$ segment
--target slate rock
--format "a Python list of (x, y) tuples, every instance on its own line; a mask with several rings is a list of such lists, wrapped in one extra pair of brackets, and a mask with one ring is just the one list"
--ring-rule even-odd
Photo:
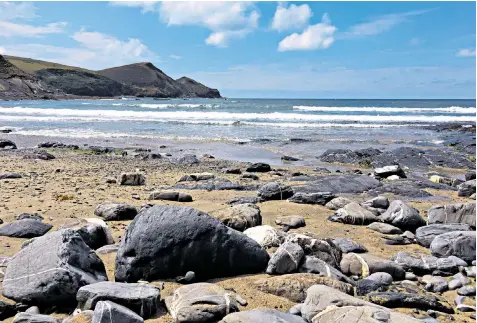
[(364, 208), (356, 202), (351, 202), (344, 207), (338, 210), (332, 215), (328, 217), (328, 220), (332, 222), (337, 222), (345, 224), (360, 225), (366, 225), (375, 222), (379, 221), (379, 218)]
[(217, 322), (228, 314), (239, 311), (237, 302), (230, 292), (225, 290), (217, 285), (208, 283), (197, 283), (195, 284), (185, 285), (175, 290), (173, 295), (165, 298), (165, 303), (168, 311), (176, 322), (196, 322), (200, 323)]
[(339, 196), (334, 198), (325, 204), (325, 207), (332, 210), (337, 210), (352, 202), (352, 200), (348, 198)]
[(475, 296), (476, 294), (476, 287), (474, 286), (469, 285), (461, 287), (457, 290), (457, 294), (463, 296)]
[(374, 231), (385, 234), (401, 234), (402, 232), (400, 229), (392, 225), (386, 223), (374, 222), (369, 225), (366, 227)]
[(280, 312), (274, 309), (264, 308), (257, 308), (252, 310), (246, 311), (237, 312), (229, 314), (222, 319), (219, 323), (268, 323), (272, 322), (287, 323), (307, 323), (301, 317), (287, 313)]
[(361, 254), (349, 253), (344, 255), (342, 259), (340, 264), (341, 272), (346, 275), (354, 275), (359, 276), (365, 278), (369, 276), (370, 274), (380, 272), (385, 272), (391, 275), (394, 279), (398, 280), (402, 280), (405, 275), (405, 271), (399, 264), (394, 262), (390, 260), (384, 259), (368, 254)]
[(356, 287), (356, 295), (359, 296), (363, 296), (368, 294), (374, 291), (385, 291), (387, 286), (386, 284), (383, 284), (379, 282), (367, 279), (360, 279), (362, 280), (359, 280), (355, 283)]
[(93, 214), (104, 219), (107, 221), (111, 221), (130, 220), (135, 218), (138, 213), (136, 208), (131, 205), (120, 203), (115, 203), (106, 201), (100, 204), (96, 207)]
[(348, 238), (333, 238), (332, 241), (333, 245), (337, 248), (343, 253), (361, 253), (368, 252), (367, 248), (361, 244), (357, 243), (352, 240)]
[(432, 224), (418, 228), (416, 231), (416, 238), (419, 243), (425, 247), (429, 248), (432, 242), (438, 235), (449, 232), (458, 231), (472, 231), (472, 228), (468, 224), (458, 223), (454, 223), (450, 224)]
[(393, 278), (389, 273), (385, 272), (375, 272), (367, 277), (366, 279), (377, 282), (384, 285), (391, 285), (393, 281)]
[(275, 221), (276, 224), (281, 226), (290, 228), (294, 229), (298, 228), (303, 227), (306, 225), (304, 217), (297, 215), (292, 215), (290, 216), (286, 216), (278, 217)]
[(278, 247), (284, 242), (285, 238), (285, 233), (274, 228), (268, 225), (262, 225), (247, 229), (243, 232), (244, 234), (258, 243), (265, 248)]
[(244, 197), (239, 197), (233, 198), (226, 203), (230, 205), (246, 204), (250, 203), (251, 204), (256, 204), (261, 202), (262, 201), (260, 198), (253, 196), (248, 196)]
[(134, 186), (136, 186), (145, 185), (145, 177), (143, 174), (139, 173), (122, 173), (118, 178), (117, 182), (121, 185)]
[(340, 307), (334, 306), (330, 306), (330, 307), (313, 317), (312, 323), (327, 323), (331, 322), (336, 323), (375, 323), (379, 322), (394, 323), (423, 323), (423, 321), (404, 314), (386, 309), (381, 309), (369, 306), (344, 306)]
[(78, 307), (82, 310), (91, 310), (96, 308), (99, 301), (110, 301), (123, 306), (134, 312), (141, 317), (145, 319), (152, 317), (157, 311), (160, 300), (160, 291), (155, 286), (144, 284), (130, 284), (114, 282), (100, 282), (88, 285), (87, 285), (80, 288), (77, 293), (76, 298), (78, 302)]
[(17, 310), (15, 306), (15, 305), (7, 303), (3, 301), (0, 301), (0, 320), (5, 320), (8, 318), (12, 317), (17, 314)]
[(195, 156), (197, 155), (190, 154), (186, 154), (178, 159), (177, 162), (178, 164), (187, 165), (199, 164), (200, 162), (200, 160)]
[(470, 262), (476, 259), (476, 235), (475, 231), (453, 231), (436, 236), (430, 245), (430, 249), (432, 254), (437, 257), (447, 257), (452, 255), (457, 257), (465, 261)]
[(335, 247), (331, 239), (322, 239), (311, 236), (306, 234), (296, 233), (291, 233), (286, 236), (285, 242), (289, 242), (298, 244), (304, 251), (305, 255), (314, 256), (324, 261), (333, 267), (338, 269), (341, 259), (341, 253), (338, 248)]
[(5, 139), (0, 139), (0, 149), (5, 149), (3, 150), (12, 149), (17, 149), (17, 147), (15, 143), (13, 141)]
[(220, 191), (221, 190), (236, 190), (240, 191), (249, 190), (256, 190), (258, 186), (254, 185), (243, 185), (237, 182), (233, 182), (227, 179), (221, 178), (215, 178), (215, 179), (193, 182), (180, 182), (168, 188), (170, 189), (193, 190)]
[(3, 173), (1, 174), (0, 175), (0, 179), (15, 179), (22, 178), (22, 175), (17, 173)]
[(229, 174), (240, 174), (242, 173), (240, 168), (226, 168), (228, 169), (224, 169), (224, 173)]
[(200, 181), (214, 179), (215, 177), (215, 175), (211, 173), (195, 173), (191, 174), (185, 175), (180, 178), (178, 182), (191, 181)]
[(403, 251), (396, 254), (391, 259), (401, 266), (406, 270), (411, 271), (416, 274), (419, 275), (429, 274), (435, 272), (447, 273), (450, 275), (458, 271), (459, 264), (453, 259), (449, 257), (445, 258), (438, 258), (434, 256), (425, 254), (404, 252)]
[(328, 192), (306, 193), (302, 193), (298, 192), (288, 199), (289, 202), (297, 203), (302, 204), (313, 204), (324, 205), (330, 201), (335, 197), (332, 193)]
[(81, 220), (81, 225), (76, 228), (72, 228), (78, 232), (83, 240), (91, 249), (95, 250), (100, 248), (106, 245), (114, 244), (114, 240), (111, 231), (104, 221), (100, 219), (94, 218), (88, 218), (84, 219), (85, 225)]
[(295, 272), (297, 271), (300, 265), (302, 259), (304, 255), (304, 251), (297, 243), (286, 242), (281, 245), (271, 257), (268, 263), (266, 271), (269, 274), (285, 274)]
[(301, 265), (299, 269), (300, 273), (306, 273), (319, 274), (326, 277), (329, 277), (335, 280), (345, 282), (350, 284), (354, 284), (354, 282), (342, 273), (337, 269), (331, 266), (324, 261), (314, 256), (305, 256), (304, 260)]
[(470, 180), (476, 179), (476, 171), (474, 170), (468, 170), (465, 175), (465, 181), (469, 181)]
[(390, 308), (409, 308), (425, 310), (434, 310), (445, 313), (452, 314), (455, 312), (450, 305), (444, 300), (432, 295), (421, 295), (413, 293), (384, 292), (383, 292), (373, 292), (368, 294), (365, 299), (372, 303)]
[(271, 171), (271, 168), (269, 164), (263, 163), (257, 163), (253, 164), (246, 168), (247, 172), (267, 172)]
[(143, 323), (144, 321), (141, 317), (134, 312), (127, 308), (116, 303), (107, 300), (105, 301), (98, 301), (94, 310), (93, 318), (92, 319), (92, 323), (110, 323), (114, 322), (127, 323)]
[(164, 200), (182, 202), (192, 202), (192, 196), (186, 193), (170, 191), (163, 191), (159, 192), (153, 192), (149, 194), (148, 200)]
[(139, 214), (128, 227), (119, 247), (116, 260), (115, 273), (116, 282), (135, 282), (141, 279), (149, 281), (154, 279), (175, 277), (179, 274), (194, 270), (198, 280), (220, 277), (254, 273), (264, 271), (269, 257), (265, 250), (255, 241), (242, 233), (230, 228), (203, 212), (188, 207), (170, 206), (153, 206)]
[(19, 215), (15, 216), (15, 219), (18, 220), (28, 219), (32, 219), (40, 221), (44, 220), (43, 216), (37, 213), (20, 213)]
[(32, 219), (24, 219), (22, 220), (17, 220), (4, 225), (0, 229), (0, 236), (3, 236), (19, 238), (32, 238), (42, 236), (48, 232), (52, 227), (52, 225), (44, 223), (40, 221)]
[(338, 304), (342, 307), (347, 306), (369, 306), (385, 310), (385, 308), (347, 294), (330, 287), (323, 285), (312, 285), (306, 292), (306, 298), (301, 307), (302, 316), (306, 321), (311, 322), (316, 315), (324, 311), (329, 306)]
[(353, 295), (354, 291), (352, 285), (334, 279), (330, 277), (324, 277), (320, 275), (311, 273), (295, 273), (293, 274), (289, 274), (272, 277), (255, 281), (253, 284), (256, 288), (262, 292), (267, 293), (286, 298), (297, 303), (303, 302), (306, 298), (306, 290), (313, 285), (325, 285), (333, 288), (350, 295)]
[(458, 223), (467, 224), (475, 229), (476, 225), (476, 216), (475, 218), (476, 210), (476, 203), (464, 203), (460, 204), (452, 204), (440, 206), (434, 206), (428, 210), (428, 224), (447, 224)]
[(36, 314), (32, 314), (24, 312), (20, 313), (19, 313), (13, 318), (13, 323), (60, 323), (60, 320), (48, 315)]
[(405, 173), (399, 165), (387, 165), (389, 166), (384, 166), (379, 168), (375, 168), (374, 171), (374, 175), (379, 178), (384, 179), (394, 175), (398, 176), (400, 178), (405, 178), (407, 177)]
[(476, 193), (476, 179), (472, 179), (474, 180), (470, 180), (463, 183), (458, 186), (458, 196), (463, 197), (468, 197)]
[(408, 205), (404, 202), (400, 200), (394, 200), (390, 205), (386, 212), (381, 215), (380, 218), (382, 221), (393, 225), (403, 230), (415, 231), (419, 227), (426, 225), (425, 221), (420, 215), (418, 210)]
[(293, 196), (294, 192), (291, 186), (287, 185), (277, 182), (273, 182), (262, 185), (259, 189), (258, 192), (258, 197), (266, 201), (269, 200), (285, 200)]
[(262, 223), (262, 219), (260, 209), (259, 207), (253, 204), (239, 204), (226, 208), (222, 209), (213, 213), (213, 216), (223, 223), (227, 226), (234, 229), (239, 231), (243, 231), (249, 228), (261, 225)]
[(388, 198), (382, 196), (378, 196), (370, 200), (364, 201), (366, 202), (361, 203), (362, 206), (366, 206), (374, 208), (382, 209), (386, 209), (388, 208), (390, 204)]
[(369, 176), (363, 175), (354, 175), (348, 174), (346, 175), (332, 175), (311, 177), (314, 179), (304, 185), (294, 187), (296, 192), (310, 193), (321, 192), (330, 192), (334, 194), (352, 193), (359, 194), (376, 188), (382, 184), (377, 180)]
[(441, 293), (448, 290), (448, 283), (446, 279), (440, 276), (432, 276), (432, 277), (427, 283), (424, 288), (428, 291), (436, 293)]
[(76, 294), (79, 288), (85, 285), (107, 280), (105, 268), (101, 260), (84, 242), (78, 233), (70, 229), (62, 229), (37, 238), (19, 251), (9, 262), (3, 282), (3, 296), (27, 304), (37, 305), (42, 308), (67, 307), (76, 305)]

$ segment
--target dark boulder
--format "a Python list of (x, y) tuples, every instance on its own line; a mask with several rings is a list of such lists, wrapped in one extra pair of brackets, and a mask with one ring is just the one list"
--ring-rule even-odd
[(394, 200), (390, 205), (386, 212), (380, 216), (381, 221), (391, 224), (403, 230), (415, 231), (419, 227), (426, 225), (426, 221), (420, 215), (418, 210), (408, 205), (404, 202), (400, 200)]
[(246, 168), (247, 172), (267, 172), (271, 171), (271, 168), (269, 164), (263, 163), (257, 163), (253, 164)]
[(17, 147), (15, 143), (13, 141), (5, 139), (0, 139), (0, 149), (17, 149)]
[(258, 193), (258, 197), (264, 200), (285, 200), (293, 196), (294, 192), (291, 186), (286, 185), (278, 182), (272, 182), (263, 185), (259, 188)]
[(295, 189), (296, 192), (310, 193), (323, 192), (330, 192), (334, 194), (351, 193), (362, 193), (376, 188), (382, 184), (377, 180), (369, 176), (363, 175), (353, 175), (337, 175), (315, 176), (306, 185), (296, 186)]
[(192, 202), (192, 196), (188, 194), (180, 192), (168, 191), (164, 191), (160, 192), (153, 192), (149, 195), (148, 199), (151, 200), (164, 200), (182, 202)]
[(460, 204), (453, 204), (438, 206), (434, 206), (428, 210), (427, 217), (428, 215), (428, 224), (447, 224), (458, 223), (467, 224), (474, 228), (476, 227), (476, 216), (475, 218), (476, 210), (476, 203), (464, 203)]
[(470, 262), (476, 259), (476, 235), (475, 231), (454, 231), (452, 232), (444, 233), (435, 237), (430, 246), (431, 253), (437, 257), (442, 257), (455, 256), (465, 261)]
[(399, 252), (392, 257), (392, 260), (401, 266), (407, 271), (411, 271), (417, 275), (421, 275), (435, 273), (441, 273), (439, 274), (447, 273), (449, 276), (458, 271), (459, 263), (454, 259), (450, 257), (446, 258), (438, 258), (434, 256), (417, 253), (411, 253), (401, 251), (403, 252)]
[(103, 202), (96, 207), (93, 214), (104, 219), (107, 221), (112, 221), (129, 220), (134, 219), (138, 212), (134, 206), (126, 204), (109, 202)]
[(247, 196), (243, 197), (237, 197), (233, 198), (226, 203), (230, 205), (247, 204), (256, 204), (261, 202), (262, 201), (261, 198), (260, 198), (253, 196)]
[(328, 192), (306, 193), (300, 193), (298, 192), (288, 199), (289, 202), (297, 203), (302, 204), (313, 204), (324, 205), (336, 197), (332, 193)]
[(468, 197), (476, 193), (476, 179), (472, 179), (474, 180), (470, 180), (463, 183), (458, 186), (458, 196), (463, 197)]
[(188, 207), (168, 206), (154, 206), (143, 211), (134, 219), (127, 229), (118, 251), (116, 260), (115, 273), (116, 281), (123, 282), (135, 282), (141, 279), (150, 280), (158, 278), (166, 278), (175, 277), (188, 271), (194, 271), (198, 280), (220, 277), (259, 272), (265, 269), (268, 261), (268, 254), (258, 243), (238, 231), (229, 228), (217, 220), (204, 213)]
[(449, 224), (432, 224), (418, 228), (416, 231), (416, 238), (419, 243), (420, 244), (428, 248), (429, 248), (431, 244), (435, 237), (441, 234), (449, 232), (458, 231), (472, 231), (472, 228), (468, 224), (458, 223), (453, 223)]
[(360, 276), (364, 278), (368, 277), (371, 273), (384, 272), (390, 274), (394, 279), (398, 280), (402, 280), (405, 276), (405, 272), (401, 265), (390, 260), (385, 259), (374, 256), (366, 253), (360, 254), (349, 253), (344, 255), (342, 259), (340, 264), (341, 272), (347, 275), (353, 275)]
[(8, 264), (3, 283), (3, 295), (18, 302), (35, 305), (45, 309), (50, 308), (70, 308), (76, 306), (76, 294), (79, 288), (85, 285), (108, 280), (104, 265), (98, 256), (84, 242), (78, 233), (69, 229), (64, 229), (49, 233), (41, 237), (36, 238), (13, 257)]
[(43, 216), (37, 213), (21, 213), (15, 217), (16, 220), (31, 219), (37, 220), (40, 221), (44, 220)]
[(348, 238), (333, 238), (331, 240), (334, 246), (338, 249), (343, 253), (363, 253), (368, 252), (367, 248), (363, 245), (355, 242), (352, 240)]
[(116, 303), (109, 301), (100, 301), (96, 303), (93, 315), (92, 322), (97, 323), (110, 323), (114, 322), (127, 323), (143, 323), (144, 321), (140, 316), (126, 307), (120, 305)]
[(5, 320), (9, 318), (14, 316), (17, 312), (15, 305), (7, 303), (3, 301), (0, 301), (0, 320), (4, 321)]
[(32, 238), (42, 236), (49, 231), (52, 227), (52, 225), (44, 223), (40, 221), (33, 219), (24, 219), (22, 220), (17, 220), (4, 225), (0, 229), (0, 236), (5, 236), (19, 238)]
[(271, 257), (268, 263), (266, 271), (269, 274), (285, 274), (295, 272), (297, 271), (300, 265), (302, 259), (304, 255), (304, 251), (297, 243), (286, 242), (281, 245)]
[(21, 175), (17, 173), (2, 173), (4, 174), (0, 174), (0, 179), (15, 179), (22, 178), (22, 175)]

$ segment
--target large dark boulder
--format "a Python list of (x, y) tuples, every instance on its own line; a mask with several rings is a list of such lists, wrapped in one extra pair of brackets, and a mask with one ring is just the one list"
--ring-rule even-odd
[(470, 180), (463, 183), (458, 186), (458, 196), (463, 197), (468, 197), (475, 193), (476, 193), (476, 179), (472, 179), (474, 180)]
[(48, 232), (52, 227), (52, 225), (44, 223), (40, 221), (33, 219), (24, 219), (20, 220), (17, 220), (7, 224), (3, 225), (0, 229), (0, 236), (4, 236), (20, 238), (32, 238), (41, 236)]
[(135, 282), (141, 279), (150, 280), (161, 278), (170, 278), (185, 274), (188, 271), (194, 271), (197, 279), (202, 280), (212, 278), (259, 272), (264, 270), (268, 261), (268, 254), (259, 244), (245, 235), (224, 225), (219, 221), (202, 212), (189, 207), (167, 206), (154, 206), (140, 213), (132, 222), (127, 229), (119, 248), (116, 259), (115, 274), (116, 281), (123, 282)]
[(381, 272), (385, 272), (391, 275), (394, 279), (399, 280), (403, 279), (405, 275), (404, 269), (398, 264), (390, 260), (385, 259), (374, 256), (366, 253), (364, 254), (359, 254), (349, 253), (344, 255), (342, 259), (340, 264), (341, 272), (347, 275), (356, 275), (365, 278), (373, 273)]
[(76, 298), (78, 302), (78, 307), (82, 310), (94, 310), (99, 301), (110, 301), (126, 307), (139, 315), (143, 318), (146, 319), (154, 315), (157, 311), (160, 300), (160, 293), (159, 289), (151, 285), (143, 284), (130, 284), (114, 282), (100, 282), (84, 286), (79, 289)]
[(258, 193), (258, 197), (264, 200), (285, 200), (293, 196), (294, 192), (292, 188), (288, 185), (277, 182), (272, 182), (263, 185), (259, 188)]
[(98, 256), (84, 242), (78, 233), (70, 229), (64, 229), (49, 233), (35, 239), (16, 254), (8, 264), (3, 282), (3, 296), (27, 304), (37, 305), (42, 308), (67, 308), (76, 306), (76, 294), (79, 288), (85, 285), (108, 280), (104, 265)]
[(0, 149), (17, 149), (17, 147), (15, 143), (13, 141), (5, 139), (0, 139)]
[(271, 168), (269, 164), (263, 163), (257, 163), (253, 164), (246, 168), (247, 172), (267, 172), (271, 171)]
[(402, 251), (395, 254), (392, 258), (392, 260), (401, 266), (404, 270), (413, 272), (418, 275), (423, 275), (427, 274), (436, 273), (442, 274), (446, 273), (450, 275), (458, 271), (460, 263), (456, 261), (453, 257), (441, 258), (434, 257), (436, 256), (417, 253), (411, 253)]
[(476, 203), (463, 203), (461, 204), (454, 204), (434, 206), (428, 210), (428, 224), (445, 224), (458, 223), (467, 224), (474, 228), (476, 227)]
[(327, 175), (325, 176), (319, 176), (313, 177), (311, 181), (304, 185), (294, 187), (296, 192), (310, 193), (321, 192), (330, 192), (335, 194), (344, 193), (362, 193), (376, 188), (382, 184), (377, 180), (369, 176), (363, 175)]
[(134, 206), (126, 204), (120, 203), (107, 202), (103, 202), (96, 207), (93, 214), (104, 219), (107, 221), (111, 221), (130, 220), (136, 216), (138, 212)]
[(297, 203), (302, 204), (311, 204), (324, 205), (330, 201), (335, 197), (332, 193), (328, 192), (305, 193), (302, 193), (298, 192), (288, 199), (289, 202)]

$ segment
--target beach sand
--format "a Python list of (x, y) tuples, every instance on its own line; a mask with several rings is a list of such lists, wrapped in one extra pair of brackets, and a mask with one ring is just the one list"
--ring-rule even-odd
[[(73, 222), (77, 218), (95, 217), (93, 212), (97, 204), (106, 201), (125, 202), (139, 207), (146, 202), (150, 192), (158, 187), (172, 185), (183, 175), (205, 171), (213, 173), (218, 177), (246, 183), (255, 183), (254, 181), (241, 179), (239, 175), (223, 174), (219, 168), (226, 166), (245, 167), (243, 163), (221, 161), (212, 159), (203, 162), (196, 166), (183, 166), (172, 164), (163, 159), (142, 161), (131, 157), (82, 155), (68, 150), (53, 150), (56, 159), (47, 161), (41, 160), (23, 159), (21, 155), (4, 153), (0, 158), (0, 173), (13, 172), (22, 174), (23, 178), (0, 181), (0, 218), (7, 223), (13, 221), (15, 216), (22, 212), (37, 212), (44, 216), (44, 222), (52, 224), (54, 230)], [(399, 251), (414, 251), (429, 254), (429, 250), (418, 245), (396, 246), (385, 245), (381, 234), (370, 230), (363, 226), (352, 226), (327, 221), (327, 217), (334, 212), (321, 206), (290, 203), (286, 201), (270, 201), (259, 204), (264, 224), (274, 225), (275, 217), (287, 215), (301, 215), (305, 217), (306, 227), (296, 230), (298, 232), (311, 232), (321, 237), (347, 237), (366, 246), (371, 254), (388, 259)], [(269, 276), (265, 274), (216, 279), (212, 281), (226, 288), (232, 288), (249, 302), (247, 307), (241, 307), (242, 310), (263, 307), (275, 308), (281, 311), (286, 311), (295, 304), (284, 298), (260, 292), (253, 285), (254, 281)], [(152, 201), (158, 205), (186, 205), (207, 212), (212, 215), (218, 210), (228, 207), (227, 201), (236, 196), (256, 196), (256, 191), (186, 191), (193, 196), (194, 202), (184, 203), (161, 201)], [(139, 169), (146, 177), (146, 186), (120, 186), (116, 184), (106, 184), (104, 179), (117, 176), (123, 172), (133, 172)], [(19, 251), (24, 239), (0, 237), (0, 256), (12, 256)], [(119, 241), (130, 221), (113, 221), (108, 223), (112, 231), (115, 241)], [(110, 280), (114, 280), (114, 271), (115, 253), (100, 256), (104, 263)], [(424, 215), (431, 206), (440, 203), (425, 201), (409, 202)], [(180, 285), (171, 281), (166, 281), (160, 298), (167, 296)], [(457, 192), (445, 191), (445, 195), (451, 199), (445, 203), (460, 202), (469, 202), (471, 200), (457, 197)], [(164, 311), (158, 318), (150, 319), (146, 322), (171, 322), (171, 317)], [(452, 316), (456, 322), (470, 322), (469, 313), (459, 313)], [(286, 170), (317, 174), (306, 168), (289, 166)], [(280, 177), (264, 173), (260, 175), (260, 182), (269, 181)], [(456, 292), (445, 292), (443, 295), (452, 305)], [(397, 309), (402, 312), (424, 314), (426, 312), (408, 309)], [(367, 196), (354, 196), (355, 201), (365, 200)], [(52, 314), (57, 317), (64, 318), (65, 314)], [(443, 316), (438, 318), (442, 322), (446, 322)], [(151, 283), (158, 285), (161, 281)], [(3, 301), (11, 301), (0, 297)], [(5, 322), (13, 322), (11, 318)], [(139, 196), (140, 200), (132, 197)]]

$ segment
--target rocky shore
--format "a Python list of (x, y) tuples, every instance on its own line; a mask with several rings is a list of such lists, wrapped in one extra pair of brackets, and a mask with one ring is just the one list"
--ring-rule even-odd
[(41, 143), (37, 149), (18, 149), (13, 141), (0, 139), (0, 220), (0, 278), (1, 282), (0, 319), (6, 322), (264, 322), (316, 323), (333, 322), (469, 322), (475, 319), (476, 232), (475, 209), (475, 151), (454, 150), (446, 152), (407, 147), (386, 151), (371, 148), (359, 150), (330, 150), (316, 157), (339, 171), (293, 165), (294, 156), (282, 156), (290, 165), (285, 167), (220, 160), (211, 155), (165, 154), (142, 148), (132, 149), (78, 145), (57, 142)]

